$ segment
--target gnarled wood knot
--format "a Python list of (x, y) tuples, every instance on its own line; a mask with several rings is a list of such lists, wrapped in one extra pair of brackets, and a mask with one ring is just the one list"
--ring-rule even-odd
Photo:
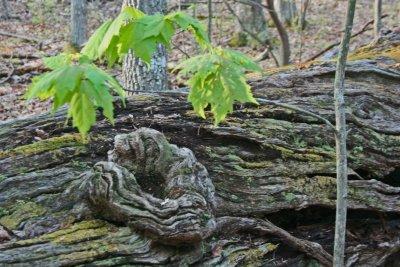
[(195, 157), (192, 151), (186, 148), (179, 148), (175, 145), (169, 143), (163, 134), (155, 130), (147, 128), (141, 128), (134, 132), (115, 136), (114, 150), (109, 152), (109, 160), (105, 162), (98, 162), (93, 169), (85, 174), (84, 183), (90, 207), (102, 218), (120, 223), (125, 223), (134, 229), (159, 242), (169, 244), (197, 243), (209, 236), (215, 230), (215, 221), (213, 212), (214, 204), (214, 187), (206, 169)]

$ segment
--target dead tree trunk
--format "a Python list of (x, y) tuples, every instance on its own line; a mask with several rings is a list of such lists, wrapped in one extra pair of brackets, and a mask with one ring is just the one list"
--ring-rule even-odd
[[(101, 119), (86, 142), (81, 140), (72, 127), (65, 127), (65, 114), (44, 115), (0, 123), (0, 266), (68, 266), (79, 265), (102, 266), (134, 265), (257, 266), (275, 264), (301, 266), (317, 261), (324, 265), (331, 264), (336, 193), (335, 142), (331, 128), (312, 117), (277, 106), (239, 106), (226, 122), (217, 127), (197, 117), (183, 96), (167, 94), (131, 96), (125, 108), (118, 108), (115, 127)], [(390, 51), (399, 51), (400, 37), (393, 36), (381, 40), (376, 49), (370, 46), (349, 57), (346, 86), (349, 159), (348, 236), (346, 253), (348, 266), (377, 266), (394, 263), (399, 251), (400, 199), (400, 113), (399, 90), (400, 73), (396, 67), (396, 59)], [(335, 119), (332, 89), (336, 65), (328, 62), (300, 70), (288, 70), (251, 82), (256, 95), (318, 113), (333, 123)]]

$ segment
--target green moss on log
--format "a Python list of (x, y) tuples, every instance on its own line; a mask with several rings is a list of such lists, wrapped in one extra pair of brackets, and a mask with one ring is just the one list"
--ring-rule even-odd
[(3, 158), (22, 155), (27, 156), (41, 153), (54, 150), (65, 147), (77, 146), (81, 146), (86, 145), (87, 141), (82, 139), (82, 137), (78, 134), (66, 134), (59, 137), (55, 137), (44, 140), (39, 141), (31, 144), (20, 146), (13, 149), (8, 150), (0, 151), (0, 159)]
[(400, 45), (399, 45), (384, 49), (382, 49), (380, 45), (372, 44), (373, 45), (365, 46), (363, 47), (354, 52), (353, 54), (349, 55), (348, 60), (352, 60), (371, 59), (375, 59), (379, 57), (384, 57), (392, 59), (397, 62), (400, 62)]
[(50, 242), (56, 244), (64, 244), (64, 245), (82, 242), (91, 240), (105, 236), (115, 231), (115, 227), (103, 221), (97, 220), (89, 220), (87, 221), (83, 221), (72, 225), (64, 229), (59, 230), (52, 233), (46, 234), (39, 237), (25, 240), (21, 240), (14, 243), (15, 246), (27, 246), (35, 244), (40, 243)]
[(21, 200), (16, 202), (18, 203), (12, 207), (6, 212), (10, 215), (8, 215), (1, 217), (0, 222), (3, 225), (9, 229), (14, 230), (18, 229), (19, 225), (24, 221), (31, 218), (44, 215), (46, 213), (46, 209), (39, 205), (33, 202), (29, 202), (21, 201)]

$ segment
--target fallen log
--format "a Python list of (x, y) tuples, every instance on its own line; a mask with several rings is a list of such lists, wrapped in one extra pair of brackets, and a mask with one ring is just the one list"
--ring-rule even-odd
[[(272, 264), (283, 266), (290, 264), (300, 266), (318, 262), (329, 267), (331, 258), (335, 201), (335, 165), (334, 138), (330, 126), (315, 117), (280, 106), (266, 104), (237, 106), (234, 113), (218, 127), (213, 127), (211, 119), (203, 120), (196, 116), (184, 96), (177, 94), (137, 94), (130, 97), (125, 108), (119, 107), (114, 127), (101, 119), (93, 129), (88, 140), (82, 140), (71, 126), (65, 126), (65, 111), (0, 123), (0, 228), (4, 237), (0, 246), (0, 266), (68, 266), (89, 264), (95, 266), (139, 265), (256, 266)], [(400, 38), (392, 35), (373, 47), (352, 55), (355, 59), (349, 63), (346, 90), (349, 132), (350, 167), (349, 196), (349, 225), (347, 258), (349, 266), (382, 266), (393, 261), (399, 250), (398, 239), (400, 219), (400, 72), (396, 67), (399, 60), (391, 55), (398, 53)], [(324, 62), (300, 70), (288, 69), (251, 82), (257, 96), (313, 112), (334, 123), (333, 94), (334, 62)]]

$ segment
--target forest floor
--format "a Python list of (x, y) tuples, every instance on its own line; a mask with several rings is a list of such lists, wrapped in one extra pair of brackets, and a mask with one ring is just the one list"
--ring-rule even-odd
[[(9, 2), (11, 15), (15, 18), (8, 20), (0, 20), (0, 121), (42, 112), (49, 109), (51, 103), (34, 101), (27, 103), (23, 100), (22, 96), (32, 77), (43, 72), (43, 66), (40, 57), (54, 55), (60, 52), (71, 50), (68, 45), (69, 33), (70, 7), (68, 1), (47, 0), (43, 1), (25, 0), (14, 0)], [(307, 27), (301, 33), (297, 27), (288, 27), (292, 53), (291, 63), (300, 65), (304, 60), (316, 54), (329, 45), (340, 40), (347, 1), (312, 0), (307, 15)], [(234, 18), (223, 4), (215, 4), (213, 40), (214, 45), (229, 46), (229, 42), (235, 28)], [(91, 33), (103, 22), (108, 18), (116, 16), (120, 9), (121, 1), (112, 1), (96, 0), (89, 2), (89, 32)], [(174, 46), (181, 48), (170, 51), (170, 62), (172, 66), (185, 57), (185, 53), (192, 55), (196, 51), (194, 43), (188, 36), (181, 34), (174, 39)], [(400, 8), (400, 1), (396, 0), (384, 1), (383, 14), (389, 14), (383, 21), (386, 29), (393, 29), (399, 26)], [(372, 18), (373, 1), (367, 0), (359, 0), (355, 21), (354, 32), (360, 31)], [(352, 49), (356, 48), (373, 40), (372, 30), (368, 30), (352, 40)], [(261, 46), (247, 46), (236, 48), (255, 58), (264, 50)], [(196, 9), (198, 18), (207, 21), (207, 7), (200, 4)], [(269, 30), (272, 42), (278, 46), (279, 41), (276, 29), (271, 27)], [(274, 67), (274, 62), (270, 59), (261, 62), (264, 69)], [(4, 32), (25, 37), (25, 40), (17, 37), (5, 36)], [(176, 86), (174, 78), (171, 85)], [(275, 47), (276, 54), (279, 47)], [(174, 1), (169, 1), (172, 6)], [(118, 68), (114, 72), (119, 73)]]

